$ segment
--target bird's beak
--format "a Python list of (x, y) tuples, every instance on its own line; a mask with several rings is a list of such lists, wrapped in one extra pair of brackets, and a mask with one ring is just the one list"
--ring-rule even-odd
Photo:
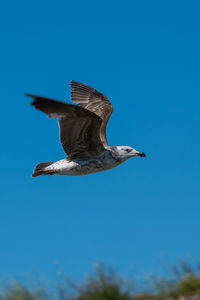
[(146, 154), (142, 152), (136, 151), (135, 150), (131, 152), (132, 156), (146, 157)]
[(142, 157), (146, 157), (146, 154), (142, 152), (138, 152), (138, 156)]

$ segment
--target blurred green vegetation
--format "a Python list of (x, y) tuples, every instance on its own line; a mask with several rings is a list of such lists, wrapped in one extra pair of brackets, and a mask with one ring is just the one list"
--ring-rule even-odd
[(138, 283), (137, 280), (127, 278), (123, 278), (115, 273), (112, 269), (102, 264), (97, 264), (92, 275), (88, 276), (83, 283), (76, 284), (63, 276), (51, 291), (46, 288), (33, 288), (17, 281), (8, 283), (6, 285), (2, 285), (0, 295), (0, 300), (144, 300), (189, 299), (200, 299), (200, 265), (191, 266), (191, 264), (184, 262), (180, 262), (175, 266), (170, 267), (169, 276), (165, 278), (150, 276), (142, 282)]
[(11, 283), (6, 285), (1, 289), (0, 300), (49, 300), (45, 290), (41, 290), (39, 291), (33, 290), (29, 287), (26, 287), (22, 284), (16, 281), (15, 282), (11, 282)]

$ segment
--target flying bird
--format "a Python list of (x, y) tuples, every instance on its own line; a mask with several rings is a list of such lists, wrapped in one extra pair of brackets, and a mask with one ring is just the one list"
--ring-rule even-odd
[(47, 114), (48, 118), (54, 118), (58, 119), (60, 138), (60, 142), (67, 157), (61, 160), (54, 162), (47, 162), (39, 163), (35, 168), (33, 172), (32, 177), (43, 175), (51, 175), (55, 174), (62, 175), (69, 175), (73, 176), (80, 175), (85, 175), (111, 169), (119, 165), (130, 158), (138, 156), (143, 157), (147, 156), (142, 152), (140, 152), (128, 146), (109, 146), (107, 142), (106, 133), (106, 125), (113, 111), (113, 107), (108, 98), (96, 90), (84, 84), (74, 81), (70, 81), (71, 93), (71, 101), (77, 105), (75, 105), (66, 103), (48, 98), (43, 97), (30, 94), (24, 94), (34, 99), (33, 100), (32, 105), (37, 109)]

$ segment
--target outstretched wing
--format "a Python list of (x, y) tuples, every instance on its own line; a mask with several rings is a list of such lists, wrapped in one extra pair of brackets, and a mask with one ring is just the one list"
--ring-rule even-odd
[(70, 81), (71, 93), (71, 101), (75, 103), (80, 107), (82, 107), (94, 113), (102, 119), (102, 123), (100, 129), (100, 138), (104, 146), (107, 146), (106, 131), (106, 126), (111, 114), (112, 114), (113, 110), (112, 104), (110, 102), (107, 97), (100, 93), (96, 90), (88, 86), (78, 82), (72, 81)]
[(65, 153), (71, 158), (82, 157), (98, 156), (101, 152), (105, 150), (103, 145), (100, 139), (100, 130), (102, 122), (101, 118), (95, 114), (81, 107), (76, 106), (55, 100), (34, 95), (26, 94), (28, 96), (34, 99), (31, 104), (37, 109), (47, 114), (51, 118), (59, 118), (60, 140)]

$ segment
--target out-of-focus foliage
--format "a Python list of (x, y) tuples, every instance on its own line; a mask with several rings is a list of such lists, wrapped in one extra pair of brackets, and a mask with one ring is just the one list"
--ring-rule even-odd
[(29, 289), (29, 288), (24, 286), (21, 284), (17, 282), (14, 282), (10, 284), (5, 286), (4, 287), (1, 292), (0, 296), (0, 300), (48, 300), (48, 298), (45, 291), (36, 291), (38, 292)]
[(171, 268), (172, 272), (170, 277), (164, 278), (157, 278), (152, 276), (149, 280), (149, 282), (143, 283), (143, 289), (142, 286), (138, 292), (137, 283), (134, 279), (124, 279), (116, 275), (113, 270), (101, 264), (97, 265), (93, 275), (87, 277), (84, 283), (78, 284), (65, 279), (65, 278), (50, 291), (47, 289), (36, 290), (17, 282), (11, 283), (6, 285), (1, 289), (0, 300), (169, 300), (167, 299), (174, 300), (180, 299), (189, 300), (191, 299), (200, 300), (200, 266), (192, 267), (191, 265), (181, 261), (177, 266)]
[(180, 261), (176, 266), (172, 266), (170, 267), (171, 271), (171, 277), (170, 279), (166, 279), (162, 278), (155, 280), (155, 287), (157, 295), (159, 295), (166, 298), (166, 296), (170, 296), (174, 298), (177, 298), (183, 296), (199, 296), (199, 300), (200, 298), (200, 267), (199, 263), (194, 266), (192, 266), (192, 264), (182, 261)]
[(128, 292), (129, 286), (127, 282), (115, 274), (112, 269), (107, 267), (102, 264), (95, 265), (95, 271), (93, 276), (87, 276), (86, 280), (84, 284), (76, 285), (71, 285), (74, 291), (74, 295), (69, 298), (68, 294), (70, 290), (63, 286), (59, 286), (59, 293), (60, 297), (59, 300), (132, 300), (131, 293)]
[(174, 289), (173, 293), (176, 295), (200, 295), (200, 279), (198, 276), (188, 273), (181, 280), (176, 283)]

